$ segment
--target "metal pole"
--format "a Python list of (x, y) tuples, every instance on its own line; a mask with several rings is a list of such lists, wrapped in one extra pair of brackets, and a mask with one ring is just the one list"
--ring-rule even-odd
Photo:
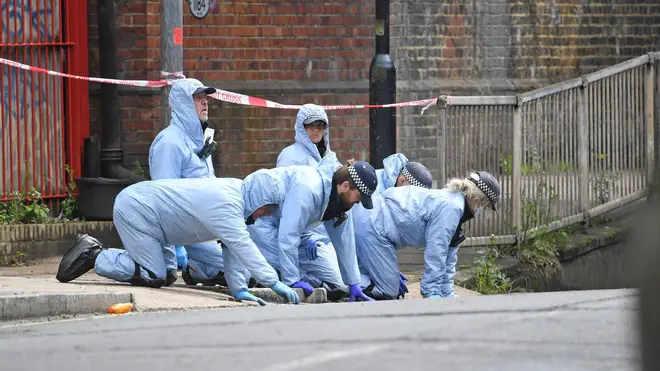
[(438, 98), (437, 107), (437, 121), (436, 150), (437, 150), (436, 157), (438, 169), (437, 182), (437, 188), (442, 188), (445, 184), (447, 180), (446, 173), (446, 133), (447, 117), (446, 113), (447, 103), (447, 96), (442, 96)]
[[(183, 19), (183, 1), (161, 1), (161, 21), (160, 19), (161, 41), (160, 66), (162, 71), (169, 72), (183, 72), (183, 45), (182, 41)], [(171, 118), (168, 103), (168, 95), (171, 87), (167, 86), (162, 91), (161, 103), (163, 110), (161, 117), (161, 128), (168, 126)]]
[(518, 101), (514, 109), (512, 129), (513, 146), (512, 163), (512, 221), (514, 228), (514, 232), (516, 235), (516, 244), (519, 246), (522, 242), (521, 238), (523, 232), (523, 228), (528, 228), (531, 226), (522, 226), (522, 169), (523, 147), (523, 126), (522, 103), (519, 97)]
[(589, 140), (588, 91), (588, 85), (587, 81), (583, 79), (583, 84), (579, 91), (578, 110), (578, 129), (577, 133), (578, 151), (578, 196), (580, 211), (583, 215), (583, 222), (584, 226), (590, 226), (589, 211)]
[[(396, 70), (392, 59), (389, 53), (390, 49), (389, 28), (389, 0), (376, 0), (376, 21), (375, 38), (376, 54), (370, 64), (370, 104), (391, 104), (396, 102)], [(376, 168), (382, 168), (384, 158), (396, 152), (396, 108), (371, 108), (369, 116), (369, 162)]]

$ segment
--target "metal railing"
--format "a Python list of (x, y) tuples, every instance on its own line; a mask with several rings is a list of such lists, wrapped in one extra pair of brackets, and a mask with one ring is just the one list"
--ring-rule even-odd
[(467, 226), (468, 237), (462, 246), (477, 246), (493, 244), (516, 244), (524, 231), (544, 230), (549, 231), (573, 224), (588, 222), (590, 218), (645, 197), (656, 154), (654, 135), (655, 110), (660, 96), (657, 91), (659, 53), (650, 53), (596, 72), (526, 93), (508, 96), (440, 96), (437, 108), (437, 140), (438, 184), (444, 184), (453, 177), (463, 177), (468, 170), (485, 170), (496, 176), (502, 185), (502, 204), (499, 213), (470, 221)]
[[(66, 164), (76, 171), (75, 176), (80, 175), (83, 138), (89, 135), (89, 116), (88, 85), (86, 81), (66, 79), (34, 71), (29, 71), (2, 64), (0, 71), (0, 202), (11, 199), (16, 191), (24, 195), (33, 188), (40, 193), (42, 199), (54, 201), (65, 196), (67, 183)], [(88, 76), (87, 2), (73, 2), (69, 0), (49, 0), (44, 2), (30, 1), (4, 1), (0, 11), (2, 26), (0, 33), (0, 57), (44, 69)]]

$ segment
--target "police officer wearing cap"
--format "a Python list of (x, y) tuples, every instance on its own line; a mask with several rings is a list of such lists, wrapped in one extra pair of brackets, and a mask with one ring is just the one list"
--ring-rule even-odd
[[(490, 173), (479, 171), (464, 179), (453, 178), (442, 190), (430, 189), (423, 186), (412, 186), (396, 187), (388, 189), (373, 199), (374, 210), (354, 213), (356, 246), (362, 279), (361, 286), (365, 293), (378, 300), (389, 300), (397, 298), (401, 293), (399, 271), (396, 250), (407, 247), (424, 248), (425, 271), (422, 278), (420, 291), (424, 298), (438, 298), (454, 296), (453, 280), (456, 272), (458, 241), (456, 236), (460, 233), (461, 225), (470, 220), (483, 209), (489, 208), (495, 211), (501, 191), (499, 183)], [(425, 175), (430, 178), (430, 172)]]

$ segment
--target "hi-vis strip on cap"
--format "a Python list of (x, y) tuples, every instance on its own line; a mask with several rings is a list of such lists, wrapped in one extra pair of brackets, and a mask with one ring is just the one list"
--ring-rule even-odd
[[(0, 58), (0, 64), (4, 64), (10, 66), (27, 70), (51, 75), (101, 83), (105, 83), (141, 87), (159, 88), (174, 84), (178, 79), (158, 80), (128, 80), (88, 77), (73, 75), (45, 69), (2, 58)], [(300, 109), (303, 105), (288, 105), (270, 101), (262, 98), (254, 97), (223, 90), (217, 89), (217, 91), (209, 96), (215, 99), (225, 102), (243, 105), (259, 107), (283, 109)], [(379, 105), (339, 105), (319, 106), (326, 110), (341, 110), (371, 108), (406, 107), (423, 106), (421, 114), (431, 106), (437, 104), (438, 98), (427, 99), (396, 103)], [(169, 73), (161, 70), (161, 76), (172, 76), (185, 77), (182, 72)]]
[(415, 186), (426, 188), (430, 188), (431, 187), (427, 187), (423, 184), (417, 179), (404, 167), (401, 172), (404, 177), (409, 183), (410, 185)]
[(498, 200), (498, 196), (485, 182), (481, 180), (478, 174), (472, 174), (471, 177), (473, 181), (478, 187), (491, 201), (494, 206), (496, 204)]
[(371, 196), (375, 191), (375, 189), (373, 190), (369, 189), (359, 176), (354, 166), (352, 165), (347, 168), (349, 169), (348, 170), (349, 174), (360, 192), (367, 196)]

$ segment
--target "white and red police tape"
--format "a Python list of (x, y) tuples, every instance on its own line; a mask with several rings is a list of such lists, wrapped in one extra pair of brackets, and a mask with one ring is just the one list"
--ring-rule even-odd
[[(74, 79), (104, 83), (141, 87), (158, 88), (174, 84), (177, 80), (177, 78), (162, 80), (128, 80), (88, 77), (73, 75), (36, 67), (2, 58), (0, 58), (0, 64), (4, 64), (10, 66), (30, 71), (49, 74), (55, 76), (66, 77)], [(223, 90), (217, 88), (216, 92), (210, 95), (213, 98), (225, 102), (243, 105), (258, 107), (286, 109), (299, 109), (303, 105), (294, 105), (282, 104), (268, 100)], [(405, 107), (423, 106), (421, 113), (423, 114), (426, 109), (437, 103), (438, 98), (433, 98), (429, 99), (419, 100), (398, 103), (379, 105), (337, 105), (321, 106), (326, 110), (340, 110), (370, 108)], [(166, 77), (174, 76), (180, 78), (186, 78), (182, 72), (176, 72), (172, 73), (161, 71), (161, 76)]]

